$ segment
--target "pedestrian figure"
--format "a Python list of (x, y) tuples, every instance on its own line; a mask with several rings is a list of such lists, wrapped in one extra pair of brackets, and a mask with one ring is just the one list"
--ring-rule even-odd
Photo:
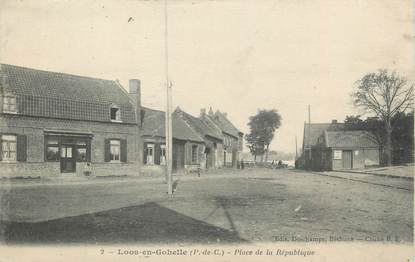
[(175, 180), (173, 183), (172, 188), (173, 194), (177, 189), (179, 180)]
[(245, 160), (241, 159), (241, 168), (243, 171), (244, 167), (244, 161)]

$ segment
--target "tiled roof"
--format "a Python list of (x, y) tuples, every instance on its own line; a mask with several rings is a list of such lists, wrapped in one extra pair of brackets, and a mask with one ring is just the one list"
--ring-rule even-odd
[(238, 138), (240, 132), (227, 118), (227, 117), (220, 112), (218, 111), (214, 114), (209, 116), (216, 125), (224, 132), (237, 138)]
[[(165, 112), (144, 107), (142, 107), (143, 112), (142, 127), (142, 136), (159, 137), (165, 137)], [(173, 137), (174, 138), (182, 140), (188, 140), (198, 142), (204, 142), (203, 138), (199, 135), (186, 124), (175, 111), (172, 115)]]
[(112, 103), (121, 108), (121, 118), (123, 122), (131, 123), (135, 123), (135, 112), (128, 95), (119, 85), (116, 81), (93, 78), (62, 73), (52, 72), (4, 64), (0, 64), (0, 72), (2, 77), (5, 77), (5, 82), (4, 91), (15, 94), (21, 103), (18, 106), (20, 114), (36, 116), (52, 117), (95, 121), (110, 121), (109, 108)]
[(179, 109), (178, 113), (182, 115), (183, 119), (189, 124), (202, 136), (209, 136), (217, 139), (222, 140), (222, 136), (221, 133), (216, 130), (208, 125), (199, 118), (193, 116)]
[(326, 145), (327, 147), (336, 148), (371, 148), (379, 146), (372, 134), (366, 131), (326, 131), (327, 133), (326, 140), (327, 138)]
[(341, 123), (334, 123), (336, 124), (328, 123), (314, 123), (308, 124), (310, 123), (305, 123), (304, 125), (303, 144), (304, 149), (310, 147), (308, 146), (313, 146), (317, 144), (318, 140), (318, 138), (322, 135), (325, 130), (335, 130), (340, 129), (345, 125)]

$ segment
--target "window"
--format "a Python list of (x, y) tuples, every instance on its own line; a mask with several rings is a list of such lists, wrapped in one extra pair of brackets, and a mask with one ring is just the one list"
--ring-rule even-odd
[(146, 163), (149, 164), (154, 164), (154, 144), (147, 144), (146, 148), (147, 150)]
[(87, 142), (85, 141), (77, 141), (76, 146), (76, 160), (79, 162), (86, 162), (88, 161), (87, 152)]
[(121, 115), (120, 108), (116, 106), (112, 105), (114, 106), (111, 106), (110, 111), (110, 117), (111, 121), (121, 121)]
[[(56, 162), (60, 161), (60, 158), (70, 158), (75, 157), (77, 162), (85, 162), (90, 161), (90, 139), (86, 138), (70, 138), (62, 136), (53, 136), (45, 135), (45, 161)], [(70, 149), (64, 145), (71, 145)]]
[(5, 161), (15, 161), (17, 160), (16, 155), (16, 145), (17, 137), (14, 135), (2, 135), (1, 137), (2, 151), (1, 149), (2, 155), (2, 160)]
[(116, 162), (120, 161), (120, 140), (110, 140), (110, 161), (116, 161)]
[(3, 112), (10, 113), (16, 113), (16, 98), (11, 96), (4, 96), (3, 99)]
[(165, 165), (166, 163), (166, 146), (164, 145), (160, 145), (160, 163), (161, 165)]
[(196, 145), (192, 145), (192, 153), (191, 151), (192, 155), (192, 163), (196, 163), (197, 162), (197, 158), (198, 154), (197, 155), (198, 146)]
[(59, 161), (59, 140), (56, 138), (54, 138), (46, 137), (46, 160), (49, 161)]
[(64, 145), (63, 145), (61, 149), (61, 158), (72, 158), (72, 146)]
[(227, 152), (225, 160), (226, 163), (232, 163), (232, 161), (233, 153), (231, 152)]

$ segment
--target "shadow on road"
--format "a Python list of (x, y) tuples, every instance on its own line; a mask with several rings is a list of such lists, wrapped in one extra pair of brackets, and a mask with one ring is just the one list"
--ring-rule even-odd
[(24, 222), (0, 222), (0, 240), (8, 244), (39, 244), (82, 243), (86, 244), (115, 243), (186, 243), (204, 244), (215, 243), (239, 243), (247, 241), (239, 237), (237, 231), (231, 231), (211, 225), (176, 212), (170, 209), (161, 206), (154, 202), (150, 202), (143, 205), (110, 210), (101, 212), (41, 222), (32, 223)]

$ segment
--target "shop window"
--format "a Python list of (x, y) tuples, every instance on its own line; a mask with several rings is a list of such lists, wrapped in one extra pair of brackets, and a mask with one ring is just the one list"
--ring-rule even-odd
[(77, 141), (76, 146), (76, 160), (79, 162), (87, 162), (88, 160), (88, 156), (87, 152), (88, 152), (87, 146), (87, 142), (85, 141)]
[(120, 160), (120, 140), (110, 140), (110, 161), (113, 162), (119, 162)]
[[(64, 157), (65, 158), (69, 157), (70, 158), (75, 157), (77, 162), (86, 162), (90, 161), (90, 140), (85, 138), (70, 139), (69, 141), (66, 137), (49, 136), (45, 136), (45, 160), (52, 162), (56, 161), (60, 161), (60, 158)], [(70, 145), (73, 145), (73, 152), (72, 147), (68, 149), (62, 146), (62, 141)]]
[(191, 150), (192, 156), (192, 163), (196, 163), (197, 161), (198, 151), (197, 153), (198, 147), (197, 145), (192, 145), (192, 152)]
[(46, 137), (46, 160), (49, 161), (59, 161), (59, 140), (56, 138), (52, 138)]
[(2, 135), (1, 138), (1, 145), (2, 161), (16, 161), (17, 159), (17, 139), (16, 135)]
[(3, 112), (8, 113), (16, 113), (16, 97), (10, 96), (4, 96), (3, 99)]

